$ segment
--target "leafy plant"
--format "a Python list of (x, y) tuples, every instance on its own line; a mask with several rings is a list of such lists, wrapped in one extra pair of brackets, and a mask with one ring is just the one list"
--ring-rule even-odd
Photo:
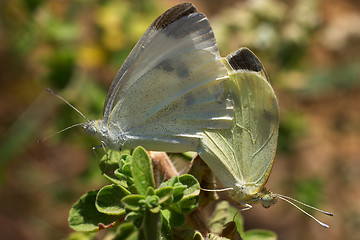
[(150, 158), (147, 152), (141, 147), (137, 147), (131, 155), (127, 153), (121, 154), (117, 152), (111, 151), (102, 159), (100, 166), (103, 171), (104, 176), (113, 183), (95, 191), (90, 191), (82, 196), (79, 201), (75, 203), (70, 211), (69, 222), (70, 227), (77, 231), (92, 232), (119, 226), (114, 236), (114, 239), (123, 239), (125, 231), (127, 236), (134, 236), (129, 233), (136, 233), (135, 235), (144, 237), (144, 239), (172, 239), (172, 232), (171, 228), (183, 225), (185, 221), (185, 215), (197, 208), (199, 200), (200, 187), (198, 181), (192, 175), (186, 174), (180, 176), (176, 176), (156, 187)]

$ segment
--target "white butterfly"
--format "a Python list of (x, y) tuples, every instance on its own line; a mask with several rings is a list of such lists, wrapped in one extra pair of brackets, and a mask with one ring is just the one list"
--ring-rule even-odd
[(114, 149), (132, 149), (140, 145), (148, 150), (174, 152), (197, 151), (202, 137), (204, 129), (226, 129), (230, 128), (233, 116), (232, 100), (226, 99), (224, 92), (224, 82), (229, 79), (226, 68), (222, 62), (216, 43), (213, 32), (205, 15), (198, 13), (193, 5), (189, 3), (184, 3), (169, 9), (154, 21), (137, 43), (118, 72), (109, 89), (105, 102), (102, 120), (89, 121), (83, 125), (85, 132), (98, 138), (107, 146)]
[[(230, 196), (236, 201), (244, 205), (247, 209), (251, 208), (251, 204), (261, 201), (263, 206), (267, 208), (274, 204), (278, 198), (288, 202), (293, 205), (325, 227), (329, 226), (319, 221), (300, 208), (292, 202), (290, 200), (314, 209), (314, 208), (289, 197), (273, 193), (264, 187), (270, 174), (273, 164), (277, 146), (279, 123), (279, 108), (277, 99), (273, 90), (268, 81), (268, 77), (263, 66), (256, 56), (248, 48), (243, 48), (228, 56), (224, 61), (227, 66), (231, 80), (227, 81), (227, 87), (234, 102), (234, 108), (235, 114), (233, 124), (231, 129), (216, 130), (205, 130), (205, 135), (202, 140), (202, 147), (200, 155), (223, 185), (230, 191)], [(333, 214), (318, 209), (315, 209), (329, 215)]]

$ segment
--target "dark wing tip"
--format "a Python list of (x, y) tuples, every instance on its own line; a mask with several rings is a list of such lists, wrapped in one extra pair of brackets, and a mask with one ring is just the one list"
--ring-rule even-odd
[(262, 70), (264, 68), (263, 67), (259, 59), (257, 58), (255, 54), (251, 52), (248, 48), (242, 48), (231, 54), (226, 58), (231, 66), (234, 70), (246, 70), (258, 72)]
[(231, 67), (236, 71), (241, 70), (245, 70), (250, 71), (257, 72), (261, 73), (268, 81), (268, 76), (262, 64), (255, 54), (250, 50), (247, 48), (242, 48), (227, 56), (227, 60)]
[(183, 3), (178, 5), (177, 5), (169, 9), (160, 16), (152, 23), (151, 27), (155, 28), (157, 30), (163, 29), (165, 28), (172, 23), (177, 20), (192, 13), (197, 13), (197, 11), (195, 7), (190, 3)]

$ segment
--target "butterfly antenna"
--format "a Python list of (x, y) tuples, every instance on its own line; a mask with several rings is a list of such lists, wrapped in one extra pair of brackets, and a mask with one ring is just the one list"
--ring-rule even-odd
[(47, 91), (55, 96), (64, 102), (78, 113), (85, 119), (88, 121), (86, 122), (90, 122), (90, 120), (81, 112), (66, 100), (64, 98), (57, 94), (55, 92), (48, 88), (46, 88)]
[(288, 196), (286, 196), (279, 194), (275, 194), (279, 197), (285, 198), (289, 200), (293, 201), (307, 207), (322, 213), (330, 216), (334, 216), (334, 214), (330, 212), (325, 211), (314, 207), (299, 201), (299, 200), (294, 199)]
[(294, 203), (291, 201), (293, 201), (307, 207), (330, 216), (332, 216), (335, 214), (321, 210), (306, 204), (299, 201), (290, 197), (278, 194), (275, 194), (275, 196), (282, 200), (287, 202), (305, 214), (314, 220), (322, 226), (326, 228), (328, 228), (330, 227), (326, 224), (320, 221), (312, 215), (307, 212), (298, 206)]
[(58, 134), (74, 127), (78, 126), (82, 126), (83, 124), (84, 123), (79, 123), (74, 125), (64, 128), (66, 129), (63, 129), (49, 136), (44, 138), (37, 141), (39, 143), (53, 137)]

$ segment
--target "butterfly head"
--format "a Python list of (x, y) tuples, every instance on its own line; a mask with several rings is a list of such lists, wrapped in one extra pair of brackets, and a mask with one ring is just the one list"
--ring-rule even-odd
[(93, 121), (89, 121), (83, 124), (82, 127), (84, 129), (85, 133), (89, 135), (90, 136), (94, 136), (100, 139), (105, 135), (107, 134), (106, 128), (103, 128), (103, 121), (101, 120), (91, 120)]
[[(126, 141), (120, 129), (117, 129), (117, 131), (108, 131), (107, 125), (103, 123), (105, 122), (102, 120), (92, 120), (82, 124), (82, 128), (84, 129), (85, 133), (89, 135), (89, 136), (93, 136), (100, 140), (105, 146), (110, 148), (112, 149), (119, 150), (123, 149), (123, 145)], [(116, 134), (113, 133), (115, 132)]]
[(277, 202), (277, 198), (278, 198), (276, 194), (274, 194), (270, 191), (263, 189), (266, 191), (261, 191), (260, 193), (262, 194), (261, 199), (262, 206), (265, 208), (269, 208), (269, 207)]

